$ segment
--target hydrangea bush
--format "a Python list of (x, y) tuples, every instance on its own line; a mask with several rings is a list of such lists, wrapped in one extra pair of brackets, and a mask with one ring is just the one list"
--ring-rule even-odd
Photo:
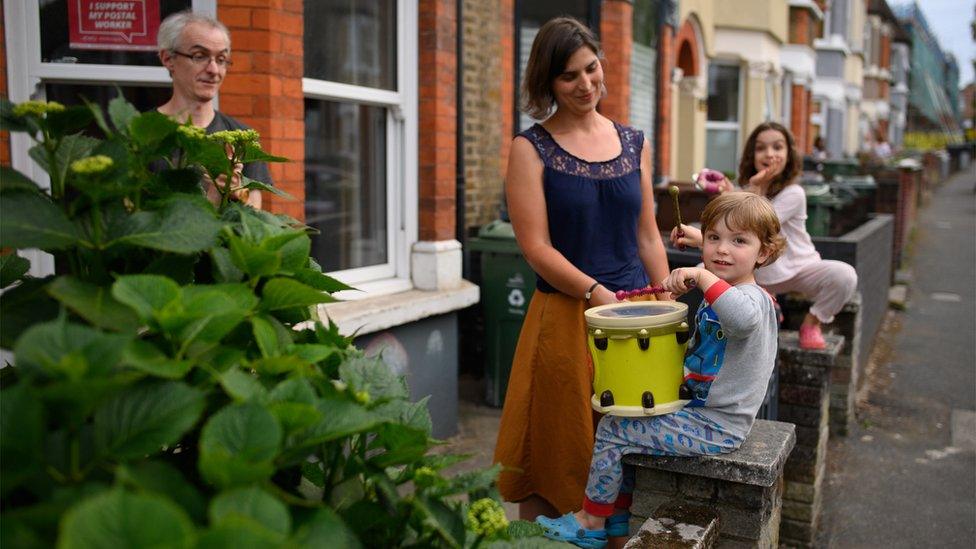
[[(491, 493), (496, 468), (448, 476), (443, 471), (463, 458), (432, 454), (431, 423), (426, 401), (410, 402), (404, 382), (314, 315), (315, 307), (346, 286), (324, 274), (310, 255), (309, 228), (288, 217), (255, 210), (228, 200), (229, 187), (216, 209), (200, 194), (201, 177), (229, 176), (236, 162), (283, 161), (262, 151), (256, 131), (209, 135), (155, 112), (141, 113), (118, 98), (106, 109), (39, 102), (0, 105), (3, 130), (27, 132), (36, 142), (29, 154), (50, 177), (43, 187), (11, 168), (0, 167), (0, 246), (5, 250), (39, 249), (55, 255), (56, 274), (40, 278), (28, 276), (29, 262), (13, 253), (0, 256), (0, 346), (13, 352), (13, 364), (0, 370), (0, 545), (7, 547), (446, 547), (546, 545), (530, 523), (507, 524), (494, 499), (468, 500)], [(80, 133), (94, 123), (102, 132), (100, 140)], [(275, 192), (264, 183), (244, 180), (242, 186)], [(168, 169), (150, 171), (148, 165), (161, 160)]]

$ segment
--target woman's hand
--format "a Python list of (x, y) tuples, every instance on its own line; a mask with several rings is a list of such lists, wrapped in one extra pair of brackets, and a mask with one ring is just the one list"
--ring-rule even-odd
[(674, 247), (689, 246), (700, 248), (702, 245), (702, 234), (700, 230), (688, 225), (682, 224), (673, 228), (670, 234), (670, 241)]
[(593, 291), (590, 299), (588, 303), (589, 308), (612, 303), (618, 303), (619, 301), (616, 297), (615, 293), (609, 290), (602, 285), (598, 285)]

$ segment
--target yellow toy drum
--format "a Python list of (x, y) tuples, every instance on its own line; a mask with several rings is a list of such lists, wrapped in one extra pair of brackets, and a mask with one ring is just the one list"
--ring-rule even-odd
[(598, 306), (584, 311), (588, 332), (588, 345), (594, 366), (592, 406), (596, 411), (612, 415), (633, 417), (666, 414), (680, 409), (689, 401), (679, 399), (679, 388), (683, 379), (683, 362), (689, 336), (686, 304), (672, 301), (652, 301), (648, 302), (624, 302)]

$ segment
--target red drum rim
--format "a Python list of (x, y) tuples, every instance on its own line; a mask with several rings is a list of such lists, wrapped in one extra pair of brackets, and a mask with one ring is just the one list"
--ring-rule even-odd
[(587, 309), (584, 314), (587, 325), (591, 328), (610, 328), (637, 329), (668, 325), (685, 321), (687, 317), (687, 304), (675, 301), (642, 301), (638, 302), (622, 302), (603, 305)]

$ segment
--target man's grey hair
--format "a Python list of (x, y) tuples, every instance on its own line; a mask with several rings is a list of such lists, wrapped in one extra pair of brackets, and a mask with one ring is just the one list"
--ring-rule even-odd
[(190, 10), (185, 10), (173, 14), (165, 18), (159, 26), (157, 42), (160, 51), (175, 51), (178, 47), (179, 40), (186, 26), (192, 23), (197, 23), (221, 30), (227, 38), (228, 50), (230, 49), (230, 34), (226, 26), (215, 18), (208, 15), (194, 12)]

